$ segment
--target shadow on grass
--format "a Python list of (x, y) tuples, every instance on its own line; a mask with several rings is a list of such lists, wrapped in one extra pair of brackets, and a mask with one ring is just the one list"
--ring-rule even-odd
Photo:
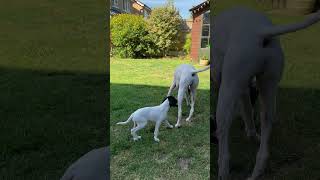
[[(209, 139), (209, 117), (210, 111), (209, 102), (210, 90), (198, 89), (194, 115), (191, 123), (186, 123), (186, 119), (189, 113), (189, 109), (184, 100), (183, 109), (182, 127), (178, 129), (167, 129), (164, 124), (161, 125), (159, 133), (160, 143), (155, 143), (153, 137), (154, 123), (149, 122), (147, 127), (137, 133), (142, 136), (142, 140), (134, 143), (130, 133), (133, 123), (121, 126), (115, 124), (120, 121), (124, 121), (137, 109), (142, 107), (159, 105), (168, 92), (169, 87), (152, 86), (148, 85), (116, 84), (112, 83), (110, 86), (111, 100), (110, 98), (111, 115), (110, 126), (112, 160), (111, 167), (111, 176), (115, 179), (154, 179), (158, 178), (165, 179), (209, 179), (209, 151), (210, 146)], [(177, 119), (177, 108), (170, 108), (168, 115), (168, 119), (170, 123), (174, 125)], [(173, 96), (177, 97), (177, 91), (175, 91)]]
[(107, 136), (108, 131), (107, 124), (107, 117), (108, 113), (107, 102), (107, 85), (108, 79), (106, 74), (93, 74), (78, 72), (73, 72), (41, 71), (18, 69), (0, 68), (0, 100), (1, 104), (0, 113), (0, 175), (0, 179), (48, 179), (59, 179), (67, 167), (75, 160), (91, 149), (103, 146), (109, 143)]
[[(274, 179), (291, 179), (295, 180), (302, 179), (317, 179), (320, 175), (319, 169), (320, 165), (318, 156), (320, 152), (320, 123), (319, 119), (320, 115), (320, 90), (315, 89), (293, 88), (281, 87), (278, 93), (277, 100), (277, 115), (278, 123), (273, 125), (272, 138), (270, 142), (270, 158), (267, 170), (263, 179), (269, 180)], [(231, 131), (230, 146), (232, 158), (231, 159), (231, 168), (233, 179), (243, 179), (250, 174), (255, 163), (256, 153), (258, 149), (258, 145), (246, 140), (244, 126), (241, 120), (238, 118), (233, 121)], [(211, 157), (215, 168), (212, 172), (212, 177), (216, 177), (217, 167), (217, 157)], [(212, 155), (217, 156), (217, 146), (211, 145)], [(259, 122), (256, 121), (258, 130), (260, 128)]]

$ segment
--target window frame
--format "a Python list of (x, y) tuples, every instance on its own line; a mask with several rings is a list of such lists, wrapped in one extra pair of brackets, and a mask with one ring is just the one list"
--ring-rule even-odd
[[(205, 12), (202, 16), (201, 34), (200, 39), (200, 48), (203, 49), (208, 48), (210, 41), (210, 19), (209, 20), (206, 24), (204, 19), (206, 14), (209, 14), (208, 17), (210, 18), (210, 11), (206, 11), (208, 12)], [(206, 36), (203, 35), (203, 31), (204, 27), (208, 27), (208, 35)], [(207, 39), (208, 44), (207, 45), (206, 47), (201, 46), (203, 45), (203, 39)]]

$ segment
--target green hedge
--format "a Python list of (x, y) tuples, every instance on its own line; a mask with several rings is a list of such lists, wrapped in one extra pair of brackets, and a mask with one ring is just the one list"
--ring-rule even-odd
[(110, 25), (111, 35), (111, 41), (113, 45), (112, 54), (119, 57), (124, 58), (143, 58), (155, 56), (157, 53), (157, 49), (153, 41), (148, 32), (147, 28), (147, 24), (143, 17), (141, 16), (130, 14), (120, 14), (112, 17)]

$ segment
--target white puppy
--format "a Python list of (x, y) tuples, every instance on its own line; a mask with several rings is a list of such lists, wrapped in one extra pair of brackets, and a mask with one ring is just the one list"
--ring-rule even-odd
[(187, 117), (186, 121), (190, 121), (191, 117), (193, 114), (196, 95), (196, 90), (199, 83), (199, 79), (197, 73), (200, 72), (208, 70), (210, 66), (205, 67), (204, 69), (196, 70), (192, 65), (186, 64), (182, 64), (176, 68), (174, 75), (174, 79), (172, 84), (167, 95), (168, 96), (170, 96), (173, 90), (177, 88), (179, 89), (178, 92), (178, 119), (176, 124), (175, 127), (180, 127), (180, 123), (182, 114), (182, 104), (183, 98), (185, 95), (187, 102), (188, 106), (189, 105), (188, 100), (188, 95), (190, 95), (191, 104), (190, 102), (191, 107), (188, 118)]
[(134, 124), (134, 125), (132, 129), (131, 128), (131, 133), (134, 141), (141, 139), (141, 138), (142, 137), (137, 135), (137, 131), (145, 127), (148, 121), (152, 121), (156, 123), (154, 133), (154, 140), (157, 142), (161, 141), (158, 138), (159, 128), (163, 120), (165, 122), (168, 128), (173, 128), (173, 127), (168, 121), (166, 118), (170, 107), (177, 106), (177, 100), (172, 96), (168, 96), (163, 100), (162, 104), (161, 104), (157, 106), (140, 108), (130, 115), (130, 116), (127, 121), (123, 122), (119, 122), (116, 124), (126, 124), (133, 120)]

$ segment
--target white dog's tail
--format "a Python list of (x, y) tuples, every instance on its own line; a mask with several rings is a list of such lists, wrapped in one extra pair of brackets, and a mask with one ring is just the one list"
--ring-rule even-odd
[(206, 66), (206, 67), (202, 69), (196, 70), (193, 71), (192, 74), (193, 75), (197, 73), (205, 71), (209, 69), (210, 68), (210, 64), (209, 66)]
[(119, 125), (121, 125), (128, 124), (132, 119), (133, 118), (133, 114), (131, 114), (127, 121), (121, 122), (116, 123)]

